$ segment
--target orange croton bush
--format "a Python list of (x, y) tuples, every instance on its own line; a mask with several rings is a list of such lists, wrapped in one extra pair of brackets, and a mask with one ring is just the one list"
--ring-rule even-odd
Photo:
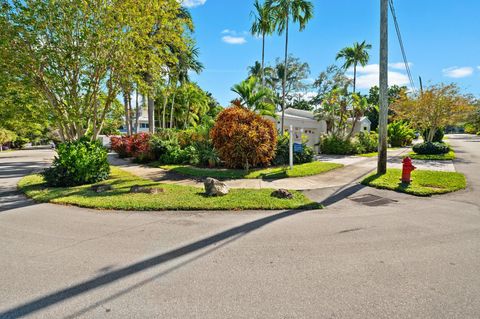
[(219, 114), (216, 122), (210, 133), (215, 149), (218, 151), (220, 158), (224, 161), (226, 166), (230, 168), (244, 168), (248, 170), (250, 167), (263, 166), (269, 165), (275, 155), (277, 140), (277, 133), (273, 122), (262, 117), (254, 112), (239, 106), (234, 106), (224, 110)]

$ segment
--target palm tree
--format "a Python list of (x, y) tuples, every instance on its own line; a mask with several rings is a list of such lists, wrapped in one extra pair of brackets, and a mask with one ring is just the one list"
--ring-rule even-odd
[(262, 5), (258, 0), (255, 0), (254, 5), (254, 10), (250, 13), (254, 17), (254, 21), (251, 27), (251, 34), (255, 36), (262, 36), (262, 52), (261, 71), (260, 76), (262, 85), (266, 84), (264, 83), (264, 73), (265, 51), (265, 39), (267, 35), (271, 35), (275, 29), (274, 18), (271, 9), (265, 4)]
[(355, 42), (352, 47), (346, 47), (341, 50), (336, 56), (336, 60), (343, 59), (345, 60), (342, 67), (346, 70), (353, 66), (354, 70), (353, 93), (357, 92), (356, 91), (356, 82), (357, 66), (359, 63), (362, 67), (366, 66), (369, 60), (369, 54), (367, 50), (371, 49), (372, 47), (371, 45), (366, 43), (366, 40), (361, 43)]
[[(282, 35), (285, 31), (285, 58), (284, 63), (286, 69), (287, 67), (288, 53), (289, 25), (290, 19), (292, 19), (294, 23), (299, 23), (299, 30), (301, 31), (305, 29), (307, 23), (313, 16), (313, 3), (306, 0), (267, 0), (266, 5), (273, 12), (275, 20), (275, 25), (278, 33)], [(287, 72), (284, 72), (284, 75), (282, 83), (282, 111), (281, 130), (283, 135), (284, 127), (284, 114), (286, 102), (286, 90)]]
[(245, 107), (249, 109), (257, 112), (262, 115), (269, 115), (275, 118), (275, 106), (271, 103), (267, 101), (273, 97), (273, 92), (267, 88), (258, 84), (258, 79), (253, 76), (240, 83), (233, 86), (231, 90), (239, 95), (238, 104)]
[(173, 121), (175, 100), (177, 84), (179, 82), (181, 86), (182, 84), (190, 82), (189, 72), (192, 71), (196, 73), (200, 73), (204, 68), (203, 64), (198, 60), (199, 52), (198, 48), (192, 45), (189, 45), (186, 51), (179, 54), (178, 58), (178, 62), (174, 68), (174, 85), (173, 94), (170, 112), (170, 128), (173, 128)]

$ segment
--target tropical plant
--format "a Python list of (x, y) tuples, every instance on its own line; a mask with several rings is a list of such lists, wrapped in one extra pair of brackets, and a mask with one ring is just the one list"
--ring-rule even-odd
[(190, 82), (189, 72), (200, 73), (204, 68), (203, 64), (198, 60), (199, 52), (198, 48), (193, 45), (189, 45), (186, 51), (180, 53), (178, 57), (178, 62), (173, 68), (173, 94), (170, 111), (170, 128), (174, 128), (174, 110), (176, 95), (178, 84), (182, 85), (186, 83)]
[[(266, 5), (272, 12), (274, 17), (275, 25), (278, 34), (282, 34), (285, 33), (285, 44), (284, 67), (286, 70), (288, 67), (288, 52), (289, 30), (290, 19), (296, 24), (298, 21), (300, 31), (304, 30), (308, 22), (313, 16), (313, 3), (306, 0), (267, 0)], [(284, 132), (284, 113), (286, 105), (286, 92), (287, 72), (284, 71), (282, 83), (282, 108), (281, 131)]]
[(353, 92), (356, 93), (356, 87), (357, 67), (359, 63), (362, 66), (366, 66), (369, 60), (369, 55), (368, 50), (372, 48), (372, 46), (364, 41), (361, 43), (355, 42), (352, 47), (345, 47), (337, 54), (336, 59), (344, 59), (343, 68), (346, 70), (353, 66), (354, 75), (353, 84)]
[(413, 129), (409, 125), (407, 122), (401, 121), (394, 121), (388, 125), (388, 138), (389, 144), (393, 147), (404, 147), (410, 145), (415, 137), (415, 133)]
[(252, 167), (269, 165), (275, 155), (275, 150), (277, 143), (277, 132), (273, 122), (243, 107), (234, 106), (226, 109), (220, 113), (215, 124), (210, 133), (213, 144), (221, 159), (227, 167), (234, 168), (243, 168), (247, 170)]
[[(289, 133), (286, 133), (281, 136), (279, 135), (276, 150), (276, 154), (272, 164), (277, 166), (289, 164), (289, 160), (290, 140)], [(308, 146), (306, 138), (302, 137), (302, 148), (301, 152), (294, 152), (293, 157), (294, 164), (300, 164), (312, 162), (314, 159), (314, 151), (312, 147)]]
[(44, 171), (43, 175), (48, 186), (57, 187), (73, 186), (96, 183), (108, 178), (110, 171), (110, 167), (107, 160), (108, 152), (98, 141), (91, 141), (85, 138), (76, 141), (63, 143), (58, 146), (57, 151), (58, 155), (54, 160), (52, 166)]
[(274, 104), (270, 102), (273, 97), (273, 92), (267, 88), (259, 85), (257, 78), (252, 76), (246, 80), (240, 83), (233, 86), (231, 90), (239, 95), (239, 100), (238, 98), (239, 105), (247, 108), (258, 113), (263, 115), (267, 115), (275, 117), (275, 108)]
[(265, 39), (267, 35), (271, 35), (274, 31), (275, 27), (275, 23), (271, 8), (266, 4), (261, 4), (259, 0), (255, 0), (254, 5), (254, 11), (251, 12), (251, 14), (254, 18), (251, 28), (251, 34), (255, 36), (262, 36), (262, 52), (261, 65), (256, 63), (255, 65), (257, 70), (255, 76), (260, 77), (262, 86), (265, 86)]

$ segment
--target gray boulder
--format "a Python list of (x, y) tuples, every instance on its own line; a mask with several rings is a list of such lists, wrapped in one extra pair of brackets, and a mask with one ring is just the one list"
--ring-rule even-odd
[(156, 194), (163, 193), (164, 191), (164, 189), (160, 188), (151, 188), (138, 185), (135, 185), (130, 188), (130, 193), (139, 193), (152, 194)]
[(204, 182), (205, 192), (207, 196), (224, 196), (228, 194), (229, 190), (228, 186), (224, 183), (212, 178), (207, 178)]
[(107, 191), (112, 190), (112, 186), (109, 184), (99, 184), (91, 186), (91, 190), (97, 193), (102, 193)]
[(291, 199), (293, 198), (293, 194), (288, 191), (289, 190), (283, 189), (279, 189), (275, 191), (270, 194), (274, 197), (282, 199)]

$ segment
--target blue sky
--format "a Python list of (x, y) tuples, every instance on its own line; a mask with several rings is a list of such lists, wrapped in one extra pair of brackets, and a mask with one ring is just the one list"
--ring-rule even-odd
[[(394, 2), (412, 74), (418, 85), (418, 76), (422, 76), (425, 85), (443, 82), (456, 82), (467, 92), (480, 96), (480, 0), (396, 0)], [(253, 0), (184, 0), (184, 4), (190, 7), (196, 28), (195, 36), (201, 54), (200, 59), (205, 65), (204, 73), (193, 77), (201, 87), (213, 93), (222, 105), (226, 106), (236, 95), (230, 91), (231, 86), (247, 77), (247, 67), (261, 58), (261, 41), (249, 35), (251, 20), (250, 16)], [(379, 0), (313, 0), (316, 15), (303, 32), (298, 32), (298, 28), (294, 28), (290, 35), (290, 53), (310, 64), (312, 80), (329, 65), (335, 63), (335, 55), (342, 48), (356, 42), (365, 40), (373, 45), (370, 64), (359, 73), (358, 86), (364, 90), (378, 81), (379, 21)], [(407, 84), (408, 80), (404, 69), (401, 64), (401, 53), (390, 16), (390, 84)], [(275, 35), (267, 39), (266, 54), (266, 61), (272, 63), (283, 54), (284, 39)]]

